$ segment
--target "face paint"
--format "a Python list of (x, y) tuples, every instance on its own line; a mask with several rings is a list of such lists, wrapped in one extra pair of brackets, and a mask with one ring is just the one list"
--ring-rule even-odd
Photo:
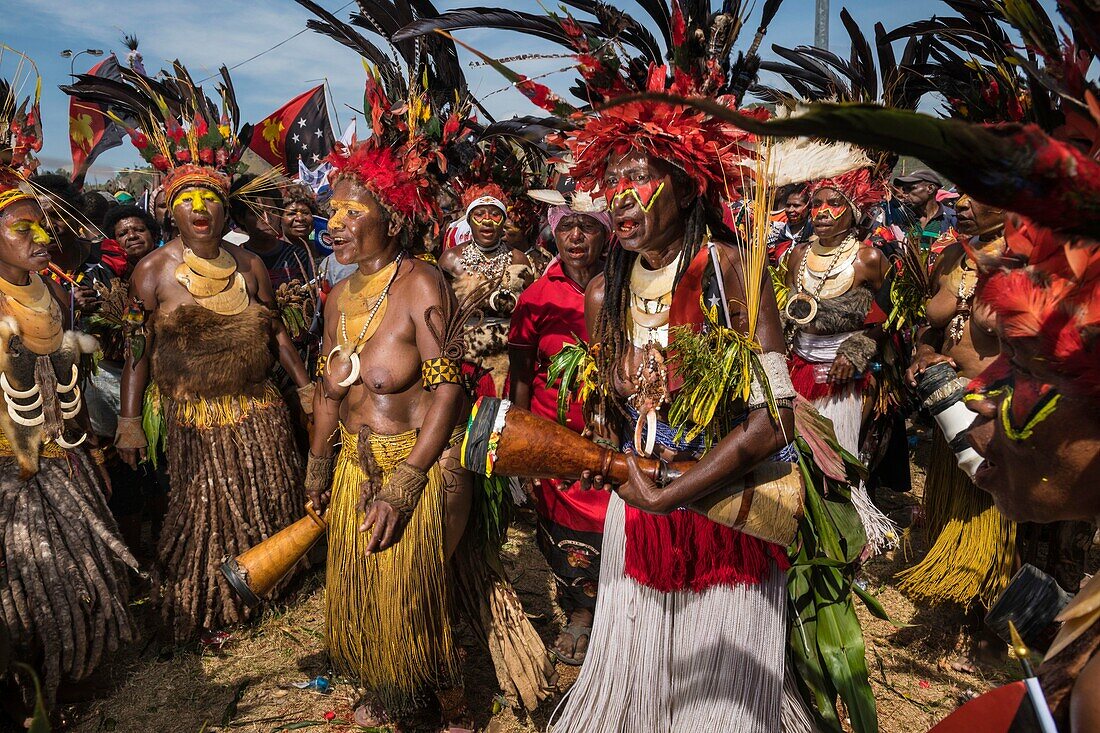
[(501, 213), (491, 213), (483, 218), (478, 218), (471, 215), (470, 219), (472, 224), (477, 227), (486, 226), (490, 226), (495, 227), (500, 226), (504, 219), (504, 215)]
[(40, 222), (25, 219), (19, 220), (9, 225), (8, 230), (15, 235), (22, 235), (30, 233), (32, 242), (36, 244), (46, 244), (51, 241), (50, 236)]
[(211, 202), (220, 201), (219, 197), (211, 191), (203, 189), (194, 189), (182, 192), (176, 196), (173, 202), (173, 208), (187, 202), (191, 202), (191, 210), (195, 212), (206, 211), (206, 202)]
[(827, 215), (834, 220), (840, 220), (849, 208), (843, 205), (834, 206), (827, 204), (822, 204), (812, 209), (811, 218), (816, 219), (823, 215)]
[(1028, 379), (1016, 380), (1016, 385), (1003, 387), (1004, 396), (1000, 404), (999, 415), (1006, 436), (1015, 441), (1023, 441), (1030, 438), (1035, 428), (1049, 417), (1057, 409), (1061, 395), (1053, 386)]
[(333, 210), (333, 214), (329, 218), (329, 228), (338, 228), (349, 215), (357, 216), (367, 211), (368, 207), (363, 203), (351, 200), (337, 200), (333, 199), (328, 203)]
[(649, 213), (652, 208), (654, 202), (663, 190), (665, 185), (664, 181), (657, 182), (653, 180), (638, 184), (627, 178), (623, 178), (614, 189), (607, 192), (606, 197), (609, 208), (613, 208), (618, 200), (625, 196), (633, 196), (645, 213)]

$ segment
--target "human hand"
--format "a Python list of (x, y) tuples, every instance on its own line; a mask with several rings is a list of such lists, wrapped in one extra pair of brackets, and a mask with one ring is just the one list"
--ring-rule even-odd
[(856, 371), (853, 365), (849, 359), (842, 355), (838, 355), (834, 361), (827, 376), (827, 381), (831, 383), (843, 383), (849, 381), (854, 378)]
[(370, 501), (366, 508), (366, 514), (359, 528), (360, 532), (370, 532), (370, 538), (366, 550), (368, 554), (384, 551), (393, 545), (399, 537), (400, 516), (391, 504), (380, 500)]
[(139, 464), (147, 460), (147, 448), (117, 448), (118, 452), (121, 459), (132, 469), (137, 471)]
[(634, 455), (626, 455), (629, 474), (629, 480), (616, 489), (616, 493), (628, 504), (644, 511), (657, 514), (666, 514), (672, 509), (666, 506), (666, 502), (664, 498), (665, 492), (657, 486), (655, 482), (642, 472)]
[(953, 368), (957, 368), (956, 362), (952, 359), (942, 354), (932, 351), (929, 348), (919, 351), (917, 357), (906, 371), (906, 380), (911, 387), (916, 387), (918, 378), (921, 374), (930, 367), (939, 363), (949, 363)]
[(611, 491), (613, 487), (610, 483), (606, 481), (603, 475), (589, 470), (585, 470), (581, 472), (580, 487), (584, 490), (589, 490), (596, 489), (606, 491)]

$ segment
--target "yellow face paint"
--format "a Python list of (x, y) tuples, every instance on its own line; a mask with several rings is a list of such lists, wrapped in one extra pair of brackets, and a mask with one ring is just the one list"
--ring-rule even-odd
[(1004, 387), (1005, 395), (1000, 404), (999, 415), (1004, 431), (1007, 437), (1014, 441), (1022, 441), (1030, 439), (1035, 428), (1053, 414), (1057, 408), (1062, 395), (1052, 388), (1046, 391), (1037, 398), (1032, 394), (1030, 404), (1024, 406), (1027, 411), (1025, 417), (1021, 420), (1015, 416), (1013, 401), (1016, 396), (1014, 388)]
[(329, 227), (330, 229), (344, 224), (344, 220), (349, 217), (356, 218), (368, 212), (369, 206), (361, 202), (350, 200), (341, 200), (331, 199), (328, 205), (334, 210), (329, 219)]
[(659, 195), (663, 192), (665, 184), (662, 180), (655, 188), (651, 182), (640, 184), (635, 184), (628, 179), (624, 179), (617, 189), (612, 192), (609, 203), (609, 207), (613, 208), (620, 199), (626, 196), (633, 196), (645, 213), (649, 213)]
[(478, 218), (471, 216), (471, 222), (475, 227), (487, 226), (498, 227), (502, 224), (503, 216), (498, 216), (491, 215), (485, 218)]
[(30, 233), (32, 242), (36, 244), (46, 244), (51, 241), (50, 237), (41, 223), (27, 219), (22, 219), (14, 222), (8, 226), (9, 232), (16, 236), (22, 236)]
[(186, 203), (191, 203), (191, 210), (195, 212), (206, 211), (208, 202), (220, 202), (219, 197), (213, 192), (206, 189), (195, 188), (182, 192), (175, 197), (172, 204), (173, 208)]

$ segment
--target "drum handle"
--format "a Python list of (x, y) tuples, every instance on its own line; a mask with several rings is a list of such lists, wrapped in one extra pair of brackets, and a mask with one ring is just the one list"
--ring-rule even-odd
[(312, 501), (313, 500), (308, 500), (305, 506), (305, 510), (308, 516), (321, 528), (326, 528), (327, 524), (320, 514), (316, 510)]

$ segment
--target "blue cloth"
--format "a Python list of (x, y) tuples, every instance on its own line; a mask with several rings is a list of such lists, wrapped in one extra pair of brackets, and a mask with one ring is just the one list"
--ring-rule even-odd
[[(667, 423), (659, 419), (657, 423), (655, 444), (679, 452), (692, 454), (697, 458), (705, 454), (705, 443), (704, 436), (700, 435), (690, 442), (681, 441), (676, 439), (676, 431)], [(637, 453), (636, 449), (633, 443), (633, 430), (638, 421), (639, 413), (632, 408), (628, 407), (630, 435), (623, 443), (623, 451), (629, 453)], [(796, 462), (798, 457), (794, 444), (790, 443), (771, 456), (770, 460), (777, 462)], [(736, 419), (733, 428), (747, 420), (747, 412)], [(642, 427), (642, 441), (647, 439), (647, 426)]]

